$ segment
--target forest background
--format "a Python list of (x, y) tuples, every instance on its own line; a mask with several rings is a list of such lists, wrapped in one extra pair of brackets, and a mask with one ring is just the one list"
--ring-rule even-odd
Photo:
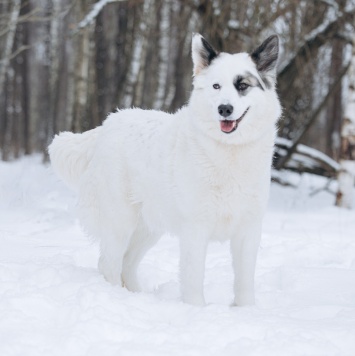
[(284, 110), (283, 117), (279, 124), (279, 135), (294, 144), (302, 143), (319, 150), (336, 160), (340, 158), (341, 138), (340, 133), (348, 87), (348, 74), (354, 30), (355, 0), (255, 0), (251, 1), (189, 0), (0, 0), (0, 159), (9, 160), (36, 152), (46, 153), (46, 148), (56, 132), (67, 130), (79, 132), (98, 126), (109, 113), (117, 108), (138, 107), (175, 111), (187, 102), (192, 88), (191, 37), (193, 32), (200, 32), (220, 51), (235, 52), (252, 50), (268, 36), (276, 32), (281, 38), (281, 56), (278, 69), (278, 91)]

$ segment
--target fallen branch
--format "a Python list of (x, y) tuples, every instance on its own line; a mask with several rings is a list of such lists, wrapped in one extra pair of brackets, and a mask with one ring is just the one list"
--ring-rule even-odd
[[(288, 170), (300, 173), (309, 173), (331, 178), (335, 178), (340, 168), (339, 164), (325, 154), (317, 150), (301, 144), (299, 144), (295, 149), (294, 153), (290, 159), (285, 164), (282, 168)], [(293, 144), (292, 141), (278, 137), (275, 144), (275, 158), (276, 163), (285, 156)]]

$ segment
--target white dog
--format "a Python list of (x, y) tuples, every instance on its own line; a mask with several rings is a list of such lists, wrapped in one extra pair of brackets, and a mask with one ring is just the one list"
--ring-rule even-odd
[(233, 54), (217, 53), (200, 34), (194, 34), (192, 42), (192, 55), (194, 67), (194, 89), (187, 105), (174, 114), (151, 110), (131, 109), (111, 113), (101, 126), (79, 135), (67, 132), (57, 135), (49, 148), (50, 158), (54, 169), (60, 177), (79, 193), (78, 209), (81, 222), (89, 234), (99, 239), (101, 251), (99, 269), (110, 283), (125, 285), (130, 291), (140, 291), (136, 269), (147, 250), (153, 246), (161, 235), (168, 232), (180, 238), (180, 272), (182, 300), (188, 303), (200, 305), (205, 303), (203, 287), (206, 251), (209, 240), (230, 240), (235, 276), (234, 288), (236, 305), (254, 304), (254, 273), (261, 232), (262, 220), (268, 197), (276, 122), (282, 112), (275, 89), (276, 66), (278, 55), (278, 37), (271, 36), (251, 54), (243, 53)]

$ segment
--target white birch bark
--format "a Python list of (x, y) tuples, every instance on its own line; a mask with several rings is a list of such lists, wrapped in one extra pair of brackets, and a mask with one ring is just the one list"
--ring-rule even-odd
[[(184, 12), (180, 15), (183, 4), (177, 2), (172, 4), (172, 18), (170, 22), (171, 29), (170, 34), (171, 37), (170, 42), (173, 48), (179, 47), (177, 41), (183, 41), (183, 51), (182, 58), (188, 58), (190, 51), (191, 46), (192, 34), (199, 25), (199, 19), (198, 15), (196, 11), (191, 12)], [(165, 97), (164, 103), (164, 107), (168, 108), (172, 105), (176, 92), (176, 83), (177, 79), (174, 73), (169, 83)], [(186, 24), (186, 30), (180, 37), (176, 36), (176, 32), (179, 32), (180, 30), (181, 23)], [(179, 16), (179, 21), (174, 20)], [(180, 63), (174, 65), (183, 65)], [(191, 76), (193, 74), (187, 73)], [(175, 56), (177, 55), (175, 52)]]
[(146, 52), (146, 47), (148, 44), (148, 37), (145, 33), (148, 31), (151, 24), (151, 11), (150, 11), (154, 4), (154, 0), (145, 0), (143, 7), (143, 18), (139, 25), (139, 28), (136, 34), (134, 42), (133, 54), (129, 71), (127, 79), (125, 94), (123, 98), (123, 104), (126, 108), (132, 106), (134, 98), (134, 93), (142, 65), (144, 64)]
[(10, 62), (11, 54), (13, 47), (15, 38), (15, 34), (18, 20), (21, 6), (21, 0), (13, 0), (13, 5), (8, 25), (8, 31), (6, 36), (4, 50), (2, 58), (0, 62), (0, 91), (4, 90), (6, 75)]
[[(89, 92), (89, 70), (91, 54), (95, 46), (91, 46), (91, 45), (95, 28), (95, 23), (91, 23), (90, 25), (83, 28), (77, 35), (73, 36), (73, 46), (76, 47), (75, 53), (76, 52), (74, 68), (74, 83), (70, 83), (74, 91), (73, 112), (73, 119), (72, 130), (79, 132), (84, 129), (83, 124), (86, 120)], [(82, 13), (86, 13), (88, 5), (84, 3), (79, 3), (77, 9), (79, 17)]]
[(48, 129), (47, 136), (50, 141), (55, 131), (56, 110), (56, 106), (58, 95), (59, 63), (59, 54), (60, 24), (60, 20), (61, 0), (52, 0), (52, 10), (50, 28), (50, 46), (49, 51), (50, 61), (49, 84), (49, 100), (50, 122), (48, 122)]
[[(72, 130), (74, 115), (75, 91), (75, 78), (74, 74), (75, 70), (75, 65), (76, 63), (74, 55), (68, 55), (68, 70), (69, 76), (68, 74), (67, 95), (67, 101), (65, 118), (64, 127), (62, 127), (62, 131)], [(67, 53), (73, 53), (75, 45), (77, 41), (66, 41), (65, 45), (66, 49), (65, 49)]]
[[(175, 35), (179, 30), (177, 25), (177, 21), (174, 21), (179, 15), (180, 10), (182, 5), (178, 2), (173, 2), (172, 5), (171, 15), (169, 20), (170, 24), (170, 31), (169, 35), (170, 39), (169, 44), (169, 52), (173, 52), (173, 48), (177, 48), (177, 44), (178, 36)], [(174, 71), (169, 75), (163, 107), (168, 108), (170, 107), (175, 95), (176, 89), (176, 79)], [(175, 59), (176, 53), (172, 53), (174, 54), (170, 56)], [(174, 66), (174, 62), (172, 65)], [(168, 71), (169, 73), (169, 68)]]
[(171, 7), (171, 1), (169, 0), (163, 2), (161, 6), (161, 18), (159, 26), (160, 33), (159, 46), (159, 56), (158, 79), (158, 85), (157, 90), (154, 101), (153, 107), (156, 109), (161, 109), (163, 105), (167, 89), (167, 83), (169, 56), (169, 25), (170, 27), (169, 15)]
[(150, 0), (147, 6), (148, 13), (144, 11), (144, 15), (146, 18), (146, 29), (142, 34), (144, 37), (143, 45), (141, 54), (140, 59), (138, 77), (135, 84), (135, 89), (134, 102), (136, 106), (141, 106), (143, 102), (143, 94), (144, 83), (146, 72), (145, 67), (147, 55), (150, 37), (150, 32), (152, 24), (156, 21), (155, 6), (155, 0)]
[(336, 205), (342, 207), (350, 209), (354, 207), (354, 194), (355, 172), (355, 36), (353, 39), (352, 58), (348, 76), (349, 80), (348, 93), (345, 109), (345, 113), (342, 125), (341, 134), (341, 139), (342, 143), (341, 148), (340, 171), (338, 175), (338, 189)]
[(88, 83), (89, 69), (89, 65), (90, 35), (90, 28), (86, 27), (82, 31), (80, 43), (79, 55), (77, 59), (77, 64), (75, 76), (76, 77), (75, 90), (75, 96), (74, 123), (74, 131), (81, 131), (81, 122), (83, 118), (85, 112), (88, 95)]

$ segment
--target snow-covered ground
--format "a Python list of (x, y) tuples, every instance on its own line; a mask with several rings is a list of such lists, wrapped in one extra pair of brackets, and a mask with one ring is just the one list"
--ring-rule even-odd
[(178, 279), (178, 245), (176, 239), (166, 236), (146, 256), (139, 271), (144, 293), (134, 294), (120, 288), (109, 285), (97, 271), (98, 246), (85, 237), (74, 215), (75, 196), (53, 175), (51, 169), (42, 165), (40, 157), (30, 157), (11, 163), (0, 162), (0, 355), (38, 356), (43, 355), (141, 356), (250, 355), (272, 356), (299, 355), (355, 355), (355, 211), (341, 210), (333, 207), (334, 196), (324, 191), (311, 197), (310, 193), (326, 183), (321, 179), (309, 176), (295, 177), (298, 189), (273, 185), (258, 261), (256, 279), (257, 307), (229, 307), (232, 298), (232, 273), (228, 245), (215, 243), (210, 245), (206, 268), (205, 288), (208, 305), (204, 308), (184, 304), (180, 301)]

